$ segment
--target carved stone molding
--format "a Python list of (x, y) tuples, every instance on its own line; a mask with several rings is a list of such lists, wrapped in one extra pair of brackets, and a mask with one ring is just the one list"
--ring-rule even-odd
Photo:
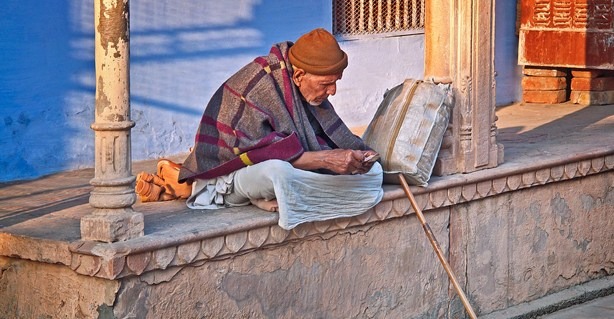
[[(387, 187), (383, 202), (364, 214), (354, 217), (302, 224), (289, 231), (280, 228), (275, 220), (271, 219), (254, 227), (233, 232), (212, 234), (183, 241), (172, 238), (168, 243), (140, 241), (138, 245), (130, 242), (110, 243), (78, 242), (71, 245), (72, 258), (69, 266), (78, 273), (85, 275), (111, 279), (140, 275), (147, 272), (175, 267), (181, 267), (204, 261), (228, 258), (232, 256), (305, 238), (362, 226), (408, 215), (413, 213), (411, 206), (400, 187), (391, 185)], [(614, 170), (614, 151), (601, 154), (593, 154), (572, 162), (560, 162), (520, 169), (515, 167), (492, 174), (483, 174), (472, 177), (447, 178), (426, 188), (416, 188), (414, 194), (419, 205), (425, 212), (436, 209), (523, 189), (582, 177)]]

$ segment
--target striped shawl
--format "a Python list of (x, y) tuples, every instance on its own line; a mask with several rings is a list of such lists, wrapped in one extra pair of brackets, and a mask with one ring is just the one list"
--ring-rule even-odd
[(271, 159), (291, 161), (299, 157), (306, 151), (317, 151), (331, 148), (321, 136), (317, 136), (306, 112), (310, 112), (320, 125), (324, 133), (333, 144), (333, 148), (358, 149), (368, 149), (363, 141), (349, 130), (336, 113), (328, 100), (317, 107), (304, 107), (299, 91), (291, 79), (293, 71), (287, 55), (291, 42), (283, 42), (273, 46), (268, 56), (259, 57), (244, 67), (225, 82), (215, 93), (209, 102), (203, 114), (192, 151), (185, 160), (179, 176), (180, 182), (196, 178), (207, 179), (225, 175), (244, 167)]

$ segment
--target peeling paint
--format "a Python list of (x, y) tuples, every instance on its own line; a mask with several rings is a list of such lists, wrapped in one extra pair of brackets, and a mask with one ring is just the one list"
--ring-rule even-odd
[(557, 192), (555, 196), (551, 201), (552, 214), (559, 217), (558, 221), (558, 225), (561, 226), (569, 225), (571, 220), (571, 216), (572, 212), (568, 204), (566, 199), (561, 197), (560, 193)]
[(114, 122), (122, 122), (128, 120), (125, 115), (117, 112), (117, 106), (113, 106), (109, 98), (106, 94), (103, 76), (98, 76), (98, 82), (97, 93), (95, 105), (96, 111), (96, 117), (101, 119), (105, 121)]
[(591, 196), (586, 194), (582, 194), (580, 197), (582, 203), (583, 209), (583, 211), (587, 213), (591, 211), (596, 203), (596, 199)]
[(533, 252), (536, 253), (544, 251), (547, 246), (547, 240), (549, 236), (547, 232), (545, 230), (538, 227), (535, 227), (533, 232), (532, 249)]
[(110, 101), (106, 95), (105, 93), (104, 86), (104, 81), (103, 76), (99, 76), (98, 78), (97, 93), (95, 105), (96, 111), (96, 116), (99, 117), (103, 116), (104, 113), (107, 108), (110, 108)]
[(586, 252), (588, 249), (588, 247), (591, 242), (591, 241), (585, 238), (580, 241), (575, 240), (573, 241), (576, 249), (583, 251), (581, 252)]
[(24, 112), (21, 112), (18, 117), (17, 122), (18, 123), (24, 126), (28, 126), (29, 125), (31, 121), (30, 118), (28, 118)]
[(97, 30), (100, 36), (100, 45), (105, 51), (105, 55), (109, 54), (108, 50), (110, 46), (116, 49), (115, 57), (121, 57), (120, 40), (127, 44), (129, 41), (129, 3), (121, 0), (108, 3), (110, 1), (99, 0), (100, 10)]
[[(147, 284), (136, 279), (125, 282), (122, 282), (122, 286), (117, 295), (118, 302), (113, 306), (114, 310), (114, 314), (119, 314), (118, 317), (125, 318), (146, 318), (150, 308), (147, 302), (150, 292), (149, 288)], [(108, 317), (112, 319), (116, 317)]]

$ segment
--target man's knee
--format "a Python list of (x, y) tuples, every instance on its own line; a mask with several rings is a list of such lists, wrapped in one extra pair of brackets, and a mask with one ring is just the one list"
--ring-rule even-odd
[(269, 160), (247, 167), (245, 171), (246, 175), (249, 175), (251, 180), (255, 182), (260, 182), (269, 181), (274, 184), (274, 180), (285, 180), (293, 177), (296, 169), (288, 162), (280, 160), (272, 159), (274, 160)]
[(285, 161), (279, 160), (266, 160), (266, 161), (258, 163), (254, 165), (246, 167), (238, 171), (235, 176), (235, 180), (237, 177), (240, 179), (248, 180), (255, 183), (262, 182), (266, 180), (271, 180), (273, 176), (282, 176), (286, 175), (291, 174), (292, 170), (294, 169), (291, 164)]
[(235, 191), (240, 195), (247, 198), (254, 199), (262, 198), (269, 199), (275, 198), (274, 189), (274, 185), (280, 181), (284, 181), (293, 178), (294, 174), (293, 170), (295, 170), (291, 164), (287, 162), (279, 160), (268, 160), (242, 169), (237, 172), (234, 177)]
[(268, 160), (264, 162), (260, 163), (266, 166), (266, 170), (272, 174), (275, 175), (287, 175), (292, 173), (295, 169), (292, 165), (292, 164), (286, 161), (274, 159), (272, 160)]

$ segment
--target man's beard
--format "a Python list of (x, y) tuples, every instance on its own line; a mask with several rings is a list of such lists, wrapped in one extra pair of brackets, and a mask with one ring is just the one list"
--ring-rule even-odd
[(320, 103), (312, 101), (308, 101), (308, 103), (312, 106), (319, 106), (323, 103), (321, 101)]

